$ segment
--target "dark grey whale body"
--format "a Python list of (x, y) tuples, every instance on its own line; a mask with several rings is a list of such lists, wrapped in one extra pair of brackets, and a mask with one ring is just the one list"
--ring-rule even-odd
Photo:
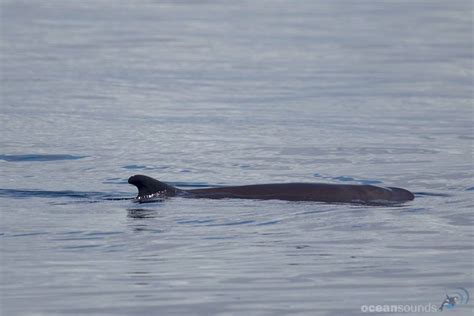
[(390, 202), (402, 202), (414, 199), (414, 195), (409, 191), (401, 188), (391, 187), (384, 188), (371, 185), (350, 185), (334, 184), (312, 183), (285, 183), (236, 186), (213, 188), (186, 190), (179, 189), (150, 177), (142, 175), (134, 175), (128, 179), (128, 183), (135, 185), (138, 189), (137, 202), (147, 202), (157, 197), (180, 196), (191, 198), (201, 198), (220, 199), (225, 198), (256, 199), (267, 200), (274, 199), (292, 201), (310, 201), (344, 203), (367, 203)]

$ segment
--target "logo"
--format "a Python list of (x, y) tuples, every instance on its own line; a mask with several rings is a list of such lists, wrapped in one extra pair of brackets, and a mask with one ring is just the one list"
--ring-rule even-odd
[(464, 288), (460, 287), (446, 293), (446, 298), (445, 298), (438, 310), (442, 311), (445, 309), (451, 309), (455, 307), (455, 305), (467, 304), (469, 301), (470, 297), (469, 292)]
[(361, 305), (361, 311), (364, 313), (431, 313), (451, 309), (458, 305), (463, 305), (468, 304), (470, 299), (470, 295), (468, 290), (462, 287), (459, 287), (446, 292), (446, 298), (442, 302), (440, 306), (432, 303), (424, 304), (393, 304)]

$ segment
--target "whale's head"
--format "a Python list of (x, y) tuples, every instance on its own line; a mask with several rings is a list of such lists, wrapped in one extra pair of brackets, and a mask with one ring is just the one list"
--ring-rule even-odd
[(415, 197), (413, 193), (405, 189), (394, 187), (388, 187), (388, 189), (390, 189), (392, 196), (391, 200), (396, 201), (409, 201), (414, 200)]

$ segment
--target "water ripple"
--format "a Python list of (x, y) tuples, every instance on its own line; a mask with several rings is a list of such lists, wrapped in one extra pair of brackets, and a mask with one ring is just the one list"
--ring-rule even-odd
[(64, 154), (23, 154), (21, 155), (0, 155), (0, 160), (11, 162), (40, 162), (49, 161), (70, 160), (75, 160), (85, 158), (89, 156), (79, 156)]
[(254, 223), (256, 222), (253, 220), (244, 220), (242, 221), (230, 222), (218, 224), (210, 224), (205, 226), (227, 226), (244, 225)]
[(0, 197), (13, 198), (48, 198), (52, 199), (57, 198), (79, 198), (84, 199), (107, 200), (131, 200), (131, 197), (123, 197), (128, 193), (112, 192), (108, 193), (104, 192), (90, 191), (83, 191), (61, 190), (57, 191), (43, 190), (32, 190), (10, 189), (4, 189), (0, 188)]

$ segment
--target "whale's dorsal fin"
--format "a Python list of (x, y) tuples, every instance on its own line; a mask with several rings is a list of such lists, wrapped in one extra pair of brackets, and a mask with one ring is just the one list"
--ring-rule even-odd
[(138, 190), (138, 194), (137, 198), (144, 198), (151, 195), (159, 193), (168, 196), (173, 196), (177, 194), (180, 190), (172, 186), (165, 183), (159, 181), (153, 178), (143, 175), (134, 175), (128, 179), (128, 183), (136, 186)]

